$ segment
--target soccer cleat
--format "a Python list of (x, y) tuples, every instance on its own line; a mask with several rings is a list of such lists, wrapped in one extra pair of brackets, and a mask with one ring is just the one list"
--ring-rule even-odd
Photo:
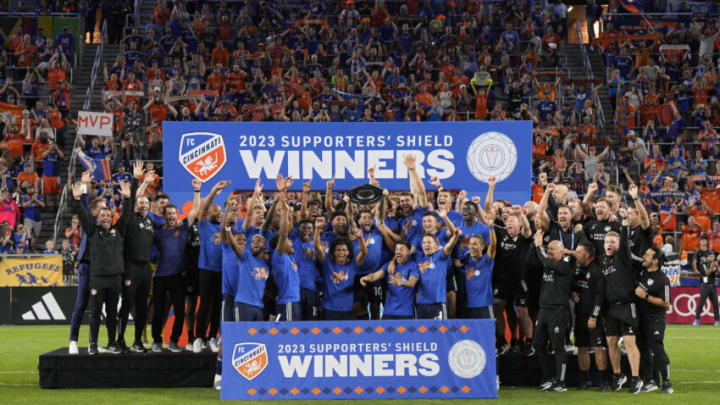
[(550, 388), (545, 391), (548, 392), (566, 392), (567, 390), (566, 386), (564, 382), (555, 381)]
[(650, 380), (649, 382), (644, 383), (642, 387), (641, 392), (649, 392), (654, 391), (658, 389), (658, 387), (655, 383), (654, 380)]
[(214, 378), (214, 382), (213, 385), (216, 390), (220, 391), (221, 389), (221, 385), (222, 377), (221, 375), (215, 374)]
[(607, 382), (602, 382), (599, 387), (598, 390), (600, 392), (606, 392), (610, 391), (610, 387)]
[(592, 383), (590, 380), (586, 380), (578, 383), (577, 390), (586, 390), (592, 387)]
[(535, 350), (533, 345), (531, 344), (525, 344), (524, 348), (523, 349), (523, 353), (526, 357), (530, 357), (535, 355)]
[(183, 351), (183, 348), (179, 347), (177, 343), (175, 342), (171, 342), (168, 347), (169, 350), (174, 353), (178, 353)]
[(553, 383), (553, 381), (552, 380), (548, 380), (541, 383), (538, 388), (543, 391), (545, 391), (552, 387)]
[(507, 353), (510, 350), (511, 346), (512, 345), (505, 343), (507, 344), (502, 345), (502, 346), (499, 351), (499, 355), (503, 355)]
[(129, 349), (124, 340), (119, 340), (115, 343), (117, 343), (117, 345), (123, 354), (128, 353), (129, 351)]
[(213, 353), (217, 353), (219, 350), (219, 345), (217, 339), (218, 338), (211, 338), (209, 341), (209, 345), (210, 349)]
[(635, 394), (639, 393), (642, 389), (643, 388), (643, 384), (642, 380), (638, 377), (632, 377), (630, 382), (630, 386), (629, 393), (631, 394)]
[(700, 322), (699, 320), (695, 320), (693, 323), (694, 326), (700, 326)]
[(115, 343), (111, 343), (113, 344), (109, 344), (105, 349), (105, 352), (109, 354), (120, 354), (123, 352), (122, 351), (119, 346)]
[(659, 392), (660, 393), (672, 394), (674, 391), (674, 390), (670, 382), (663, 382), (661, 388)]
[(196, 338), (192, 345), (192, 349), (194, 353), (201, 353), (203, 349), (203, 339), (201, 338)]
[(130, 349), (132, 352), (137, 353), (145, 353), (147, 352), (147, 348), (143, 345), (143, 343), (139, 341), (136, 341)]
[(71, 340), (69, 344), (68, 353), (68, 354), (73, 355), (78, 355), (79, 353), (79, 351), (77, 341), (75, 341)]
[(97, 344), (95, 343), (90, 343), (89, 347), (88, 348), (88, 355), (96, 355), (99, 353)]
[(611, 388), (612, 391), (619, 391), (622, 387), (627, 381), (627, 377), (625, 375), (621, 374), (613, 377)]
[(185, 350), (189, 352), (193, 352), (193, 343), (191, 342), (187, 342), (189, 343), (185, 346)]
[(152, 346), (152, 350), (153, 352), (158, 353), (163, 351), (162, 343), (154, 342), (153, 342)]

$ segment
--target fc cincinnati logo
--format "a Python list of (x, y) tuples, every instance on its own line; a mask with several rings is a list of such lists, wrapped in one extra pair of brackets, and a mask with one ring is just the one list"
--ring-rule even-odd
[(232, 357), (232, 364), (234, 369), (241, 375), (249, 381), (252, 380), (260, 374), (268, 366), (268, 354), (265, 344), (259, 343), (239, 343), (234, 346)]
[(179, 157), (179, 161), (184, 168), (193, 176), (200, 181), (205, 182), (209, 180), (219, 172), (225, 164), (227, 160), (224, 142), (222, 136), (218, 134), (206, 132), (194, 132), (183, 134), (180, 142)]
[(517, 150), (513, 141), (507, 136), (498, 132), (486, 132), (475, 138), (468, 148), (467, 157), (467, 163), (470, 173), (479, 181), (486, 182), (489, 178), (495, 176), (497, 183), (510, 176), (514, 170), (517, 162)]

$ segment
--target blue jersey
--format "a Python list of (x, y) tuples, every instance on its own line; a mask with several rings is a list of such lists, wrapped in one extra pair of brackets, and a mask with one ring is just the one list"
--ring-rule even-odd
[(463, 261), (467, 260), (469, 256), (468, 246), (470, 238), (474, 235), (478, 235), (482, 236), (486, 243), (489, 243), (490, 237), (490, 228), (486, 225), (480, 222), (476, 222), (472, 225), (468, 226), (463, 222), (459, 228), (462, 232), (462, 236), (458, 241), (455, 251), (455, 257), (456, 257)]
[[(411, 240), (411, 245), (415, 247), (415, 260), (419, 260), (423, 258), (424, 254), (422, 244), (423, 235), (419, 233), (415, 238)], [(443, 229), (435, 233), (437, 240), (438, 238), (438, 243), (441, 248), (448, 242), (449, 238), (447, 235), (447, 229)]]
[(417, 304), (434, 304), (446, 302), (446, 277), (449, 257), (444, 255), (442, 249), (440, 249), (432, 255), (426, 255), (421, 259), (417, 261), (418, 268), (420, 273), (420, 279), (417, 300)]
[(269, 275), (267, 263), (262, 259), (252, 255), (251, 248), (247, 247), (239, 261), (240, 265), (238, 273), (238, 281), (235, 296), (235, 302), (239, 302), (263, 308), (263, 297), (265, 289), (266, 281)]
[(357, 265), (355, 261), (342, 265), (333, 262), (328, 253), (321, 264), (323, 271), (323, 298), (321, 306), (325, 309), (335, 311), (351, 311), (353, 306), (353, 292), (354, 278), (357, 271)]
[[(402, 286), (397, 286), (388, 282), (388, 293), (384, 307), (384, 314), (398, 316), (414, 316), (414, 310), (415, 288), (410, 288)], [(418, 266), (416, 262), (409, 260), (404, 264), (396, 264), (395, 276), (406, 280), (413, 276), (418, 279), (420, 278)], [(389, 262), (382, 267), (385, 272), (388, 280), (393, 276), (388, 273)]]
[(113, 174), (112, 179), (113, 181), (118, 183), (125, 182), (131, 182), (132, 180), (132, 176), (131, 174), (126, 172), (122, 173), (117, 173)]
[[(458, 227), (464, 222), (462, 214), (460, 212), (453, 210), (452, 210), (447, 213), (447, 216), (453, 224), (457, 227)], [(446, 226), (445, 221), (444, 219), (440, 218), (440, 223), (444, 226)]]
[(158, 263), (155, 275), (156, 277), (173, 275), (178, 274), (183, 272), (185, 267), (185, 253), (188, 224), (186, 219), (179, 226), (172, 228), (160, 228), (155, 230), (154, 243), (158, 251)]
[(418, 235), (422, 234), (422, 218), (423, 214), (427, 212), (427, 209), (418, 206), (411, 214), (406, 217), (401, 219), (398, 224), (398, 225), (402, 231), (408, 222), (408, 221), (412, 221), (411, 226), (406, 237), (409, 240), (411, 240)]
[(43, 177), (55, 177), (59, 176), (59, 155), (57, 151), (53, 151), (48, 153), (43, 161)]
[(488, 255), (484, 255), (478, 260), (474, 260), (470, 258), (464, 270), (467, 295), (467, 308), (476, 308), (490, 306), (494, 304), (494, 298), (492, 286), (492, 274), (494, 263), (494, 259), (490, 259)]
[(240, 261), (232, 247), (232, 246), (226, 243), (221, 243), (222, 255), (222, 294), (234, 296), (236, 294), (238, 283), (238, 274), (240, 265)]
[(293, 238), (294, 260), (298, 267), (299, 283), (300, 288), (303, 288), (312, 291), (316, 291), (316, 282), (320, 276), (316, 266), (314, 249), (312, 240), (304, 243), (300, 237)]
[(201, 242), (199, 256), (198, 268), (204, 270), (217, 271), (221, 271), (222, 267), (222, 258), (223, 256), (220, 244), (220, 239), (221, 223), (214, 223), (207, 219), (198, 224)]
[(299, 280), (298, 267), (292, 255), (288, 254), (280, 254), (276, 249), (272, 254), (271, 262), (273, 275), (278, 288), (277, 304), (283, 304), (291, 302), (300, 302), (299, 285)]
[[(367, 246), (367, 254), (363, 263), (358, 270), (358, 274), (362, 275), (377, 271), (381, 267), (383, 252), (383, 238), (379, 231), (375, 227), (369, 232), (363, 232), (363, 238), (370, 241)], [(353, 242), (354, 251), (356, 255), (360, 250), (359, 243), (361, 243), (360, 239), (355, 239)]]
[[(34, 221), (41, 221), (41, 206), (31, 198), (33, 197), (27, 194), (22, 196), (22, 204), (29, 203), (29, 205), (23, 208), (25, 218), (30, 219)], [(42, 196), (38, 194), (35, 198), (42, 203), (43, 199)]]

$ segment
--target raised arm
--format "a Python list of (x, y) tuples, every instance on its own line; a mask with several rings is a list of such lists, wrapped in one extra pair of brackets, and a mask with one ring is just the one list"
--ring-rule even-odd
[(246, 216), (243, 222), (243, 230), (246, 231), (250, 228), (250, 223), (251, 215), (254, 215), (254, 211), (257, 204), (257, 199), (259, 195), (262, 195), (262, 190), (263, 186), (259, 178), (258, 178), (255, 185), (254, 192), (250, 197), (247, 203), (247, 207)]
[(650, 225), (650, 219), (646, 209), (643, 203), (638, 198), (638, 187), (634, 184), (630, 184), (628, 191), (632, 200), (634, 204), (635, 209), (637, 210), (640, 217), (642, 229), (647, 229)]
[(326, 214), (328, 218), (332, 215), (334, 211), (333, 202), (333, 190), (335, 183), (335, 178), (334, 178), (326, 183), (325, 204)]
[(496, 234), (494, 229), (490, 229), (489, 233), (490, 237), (490, 241), (487, 250), (487, 254), (490, 259), (494, 259), (496, 254), (496, 249), (497, 239)]
[(424, 185), (422, 181), (417, 173), (416, 166), (416, 157), (411, 154), (406, 154), (404, 157), (404, 163), (408, 170), (409, 171), (411, 188), (414, 188), (418, 201), (419, 205), (424, 209), (428, 207), (428, 202), (426, 190)]
[(487, 211), (491, 210), (492, 208), (493, 201), (494, 197), (494, 191), (496, 184), (496, 179), (493, 175), (492, 177), (488, 178), (488, 191), (486, 195), (484, 210)]
[(201, 185), (202, 185), (201, 181), (197, 179), (192, 179), (192, 185), (194, 192), (194, 194), (191, 211), (188, 213), (187, 220), (188, 226), (193, 224), (197, 218), (199, 212), (201, 201), (200, 195), (201, 189)]
[[(555, 183), (549, 183), (546, 188), (542, 198), (540, 202), (538, 210), (538, 214), (545, 220), (545, 218), (549, 218), (547, 212), (549, 201), (550, 196), (553, 191), (555, 187)], [(587, 193), (588, 195), (591, 193)]]
[(223, 189), (231, 183), (229, 180), (223, 180), (215, 184), (210, 193), (206, 198), (202, 200), (199, 211), (198, 219), (201, 222), (206, 220), (209, 209), (213, 202), (216, 195), (220, 193)]
[(358, 243), (360, 250), (356, 255), (355, 259), (357, 266), (361, 266), (364, 262), (367, 255), (367, 244), (369, 243), (369, 239), (366, 241), (363, 237), (363, 232), (359, 227), (355, 227), (355, 236), (359, 239), (359, 243)]
[[(232, 233), (232, 225), (233, 220), (232, 216), (223, 216), (223, 224), (221, 228), (221, 241), (230, 245), (235, 253), (238, 257), (242, 257), (245, 250), (245, 246), (242, 246), (235, 238)], [(225, 212), (227, 212), (228, 204), (226, 204)]]
[(456, 228), (455, 232), (443, 248), (443, 255), (447, 257), (449, 257), (451, 254), (459, 238), (462, 235), (462, 231), (458, 228)]
[(291, 214), (286, 202), (284, 196), (281, 192), (280, 198), (276, 212), (280, 216), (279, 235), (278, 244), (276, 248), (279, 254), (289, 253), (289, 250), (286, 241), (292, 227), (292, 223)]
[(321, 233), (320, 229), (323, 225), (323, 219), (318, 217), (315, 222), (313, 241), (313, 245), (317, 260), (321, 262), (325, 260), (325, 251), (322, 243), (320, 237), (320, 233)]

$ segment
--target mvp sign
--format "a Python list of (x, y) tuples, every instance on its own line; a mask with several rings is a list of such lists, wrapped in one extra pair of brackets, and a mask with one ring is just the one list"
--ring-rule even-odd
[(79, 111), (77, 125), (79, 135), (111, 136), (113, 135), (112, 131), (113, 125), (113, 115), (109, 113), (102, 113), (83, 111)]

